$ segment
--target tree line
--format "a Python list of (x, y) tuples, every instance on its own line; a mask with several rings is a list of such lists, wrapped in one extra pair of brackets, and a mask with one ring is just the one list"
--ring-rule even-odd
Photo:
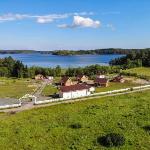
[(35, 76), (35, 75), (39, 74), (43, 74), (45, 76), (61, 76), (62, 69), (58, 66), (54, 68), (49, 68), (35, 67), (37, 66), (33, 67), (27, 67), (27, 65), (24, 65), (21, 61), (17, 60), (15, 60), (11, 57), (5, 57), (7, 58), (0, 59), (0, 76), (3, 77), (8, 77), (25, 78), (34, 78)]
[(87, 54), (87, 55), (89, 54), (94, 55), (98, 54), (96, 55), (109, 54), (126, 54), (124, 55), (131, 53), (133, 51), (138, 52), (142, 50), (150, 50), (150, 48), (144, 49), (129, 49), (113, 48), (107, 48), (105, 49), (86, 50), (58, 50), (48, 51), (44, 51), (28, 50), (0, 50), (0, 54), (19, 54), (23, 53), (21, 54), (36, 53), (45, 54), (60, 55), (64, 56), (67, 55), (83, 55)]
[(36, 67), (38, 66), (28, 67), (21, 62), (22, 61), (16, 60), (15, 61), (12, 57), (8, 57), (6, 58), (0, 59), (0, 76), (3, 77), (8, 77), (25, 78), (34, 78), (36, 74), (41, 74), (45, 76), (50, 76), (59, 77), (64, 75), (73, 77), (74, 76), (80, 75), (83, 74), (90, 76), (92, 76), (98, 74), (105, 74), (110, 73), (119, 72), (119, 67), (109, 66), (92, 65), (90, 66), (85, 67), (71, 68), (63, 69), (59, 66), (57, 66), (54, 68), (48, 67), (50, 68)]
[(60, 50), (52, 51), (52, 54), (55, 55), (60, 55), (64, 56), (71, 55), (89, 55), (89, 54), (93, 55), (97, 55), (112, 54), (127, 54), (131, 52), (131, 50), (129, 49), (118, 49), (110, 48), (108, 49), (102, 49), (88, 50), (75, 50), (77, 51), (73, 50)]
[(145, 66), (143, 67), (150, 67), (150, 49), (146, 49), (144, 50), (136, 51), (132, 51), (128, 54), (125, 56), (119, 58), (113, 59), (115, 60), (110, 61), (110, 65), (115, 66), (113, 65), (120, 66), (124, 69), (131, 68), (132, 68)]
[(98, 74), (116, 73), (120, 73), (120, 69), (126, 69), (130, 68), (146, 66), (144, 67), (150, 67), (150, 49), (146, 49), (144, 50), (133, 50), (125, 56), (119, 58), (113, 59), (115, 60), (110, 61), (110, 66), (106, 66), (94, 65), (84, 67), (72, 68), (63, 69), (59, 66), (57, 66), (54, 68), (49, 67), (49, 68), (38, 67), (34, 66), (32, 67), (28, 67), (18, 60), (15, 60), (11, 57), (0, 59), (0, 76), (3, 77), (8, 77), (27, 78), (34, 78), (36, 74), (41, 74), (45, 76), (52, 76), (57, 77), (62, 76), (64, 75), (73, 77), (78, 75), (83, 74), (90, 76), (92, 76)]

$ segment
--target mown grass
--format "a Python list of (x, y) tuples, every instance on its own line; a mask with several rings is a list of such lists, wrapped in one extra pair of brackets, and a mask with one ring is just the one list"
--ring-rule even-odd
[[(9, 149), (14, 150), (18, 149), (31, 150), (90, 150), (108, 149), (97, 143), (97, 137), (103, 136), (110, 133), (116, 133), (123, 134), (126, 140), (125, 145), (117, 149), (124, 150), (150, 150), (150, 133), (144, 129), (144, 127), (150, 125), (150, 103), (149, 99), (150, 95), (150, 91), (146, 91), (137, 93), (113, 97), (89, 100), (83, 102), (79, 102), (48, 107), (31, 110), (15, 114), (0, 114), (0, 147), (2, 150)], [(73, 128), (70, 126), (75, 124), (79, 124), (80, 128)], [(114, 150), (117, 148), (110, 148), (109, 149)]]
[(135, 86), (139, 86), (139, 84), (134, 83), (127, 81), (124, 83), (114, 82), (110, 82), (108, 87), (97, 87), (95, 92), (97, 93), (100, 92), (104, 92), (109, 91), (122, 89), (126, 88), (130, 88)]
[(43, 89), (42, 94), (44, 96), (51, 96), (55, 94), (56, 93), (58, 93), (58, 91), (57, 87), (55, 87), (51, 85), (48, 85)]
[(0, 98), (10, 97), (11, 98), (18, 98), (24, 95), (24, 94), (28, 94), (33, 92), (36, 88), (35, 84), (34, 86), (31, 80), (29, 79), (18, 79), (4, 78), (0, 78)]

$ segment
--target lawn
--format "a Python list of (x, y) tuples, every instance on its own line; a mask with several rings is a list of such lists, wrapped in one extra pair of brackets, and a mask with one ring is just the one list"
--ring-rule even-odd
[(110, 82), (108, 87), (97, 87), (95, 92), (98, 93), (99, 92), (103, 92), (115, 90), (121, 89), (135, 87), (133, 86), (138, 86), (138, 84), (127, 81), (124, 83), (114, 82)]
[[(27, 150), (102, 150), (109, 149), (104, 147), (97, 143), (97, 137), (105, 135), (109, 133), (118, 133), (123, 134), (126, 140), (125, 145), (119, 148), (121, 150), (150, 150), (150, 132), (145, 131), (144, 127), (150, 124), (150, 103), (149, 99), (150, 95), (150, 91), (137, 93), (113, 97), (89, 100), (86, 101), (60, 105), (36, 109), (22, 112), (17, 114), (7, 113), (8, 114), (2, 113), (0, 115), (0, 144), (1, 150), (9, 149), (14, 150), (18, 150), (22, 149)], [(81, 128), (77, 129), (72, 129), (72, 124), (80, 124)], [(115, 150), (117, 148), (108, 148), (111, 150)]]
[(133, 74), (138, 74), (136, 75), (143, 77), (141, 76), (146, 77), (149, 79), (150, 79), (150, 68), (146, 67), (141, 67), (137, 68), (129, 69), (125, 71), (122, 72)]
[(29, 79), (16, 79), (4, 78), (0, 78), (0, 98), (10, 97), (11, 98), (19, 98), (25, 94), (27, 94), (28, 92), (28, 94), (33, 92), (36, 88), (36, 85), (32, 83), (33, 82)]
[(49, 96), (53, 95), (58, 92), (58, 91), (57, 87), (55, 87), (51, 85), (47, 85), (42, 92), (42, 95), (45, 96)]

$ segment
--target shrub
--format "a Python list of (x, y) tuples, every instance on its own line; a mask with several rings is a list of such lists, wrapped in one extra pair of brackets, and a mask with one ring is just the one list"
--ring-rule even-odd
[(125, 143), (125, 139), (123, 135), (118, 134), (114, 133), (109, 133), (111, 134), (107, 134), (107, 135), (102, 137), (98, 137), (97, 142), (98, 140), (98, 143), (106, 147), (114, 147), (115, 145), (115, 147), (119, 146), (123, 146)]
[(143, 127), (145, 131), (150, 132), (150, 125), (145, 126)]
[(74, 123), (76, 124), (71, 124), (70, 127), (74, 129), (78, 129), (83, 127), (82, 126), (80, 123)]
[(16, 111), (10, 111), (9, 114), (12, 115), (16, 114)]

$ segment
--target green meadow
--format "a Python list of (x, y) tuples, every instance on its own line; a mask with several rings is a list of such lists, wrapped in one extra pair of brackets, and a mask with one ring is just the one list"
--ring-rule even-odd
[(109, 91), (122, 89), (127, 88), (136, 87), (134, 86), (139, 86), (139, 84), (134, 83), (127, 81), (125, 81), (125, 83), (114, 82), (110, 82), (108, 87), (97, 87), (95, 90), (96, 93), (100, 92), (104, 92)]
[[(123, 150), (150, 150), (150, 131), (145, 130), (144, 127), (150, 125), (150, 90), (131, 94), (90, 100), (73, 103), (63, 104), (58, 105), (49, 107), (39, 108), (18, 113), (0, 113), (0, 146), (1, 150), (43, 150), (104, 150), (109, 149), (114, 150), (118, 149)], [(118, 133), (124, 135), (125, 139), (125, 145), (121, 147), (117, 148), (107, 148), (101, 145), (97, 142), (97, 138), (105, 135), (110, 133)], [(72, 128), (76, 124), (80, 124), (79, 128)]]
[(34, 91), (36, 88), (36, 84), (31, 81), (31, 79), (17, 79), (13, 78), (15, 79), (11, 78), (0, 78), (0, 98), (10, 97), (11, 98), (19, 98), (24, 95), (26, 94), (30, 94), (30, 93), (34, 92)]
[(134, 76), (134, 75), (138, 77), (142, 77), (148, 79), (150, 79), (150, 68), (148, 67), (138, 67), (140, 68), (136, 68), (128, 69), (122, 72), (127, 73), (128, 73)]
[(48, 85), (43, 89), (42, 94), (44, 96), (49, 96), (53, 95), (58, 92), (58, 91), (57, 87), (55, 87), (51, 85)]

